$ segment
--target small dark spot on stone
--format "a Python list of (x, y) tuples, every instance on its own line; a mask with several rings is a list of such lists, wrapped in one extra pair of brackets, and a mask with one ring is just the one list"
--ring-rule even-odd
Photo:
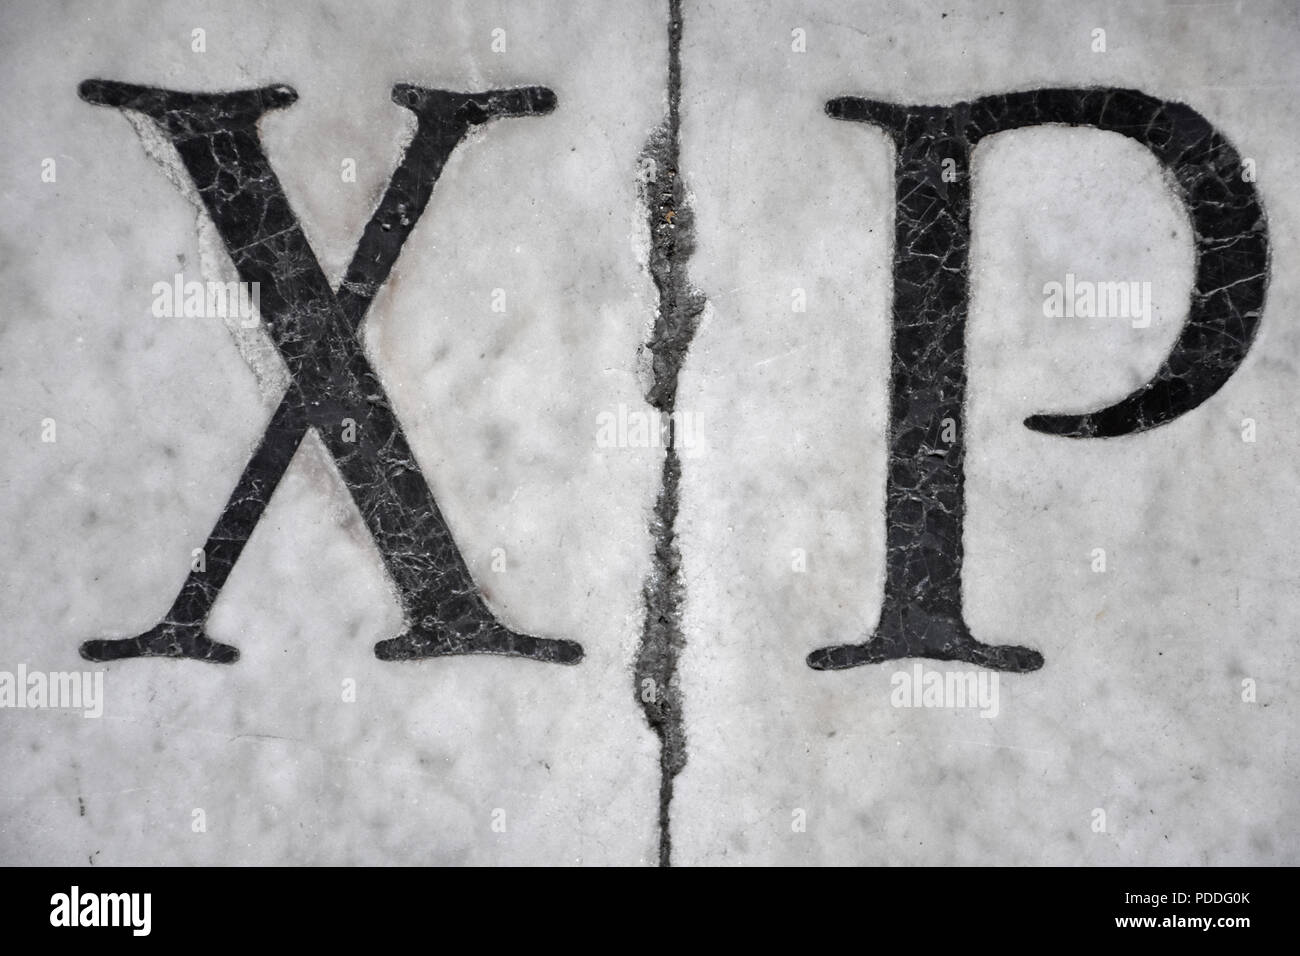
[(488, 113), (477, 103), (470, 101), (465, 104), (461, 109), (457, 111), (457, 119), (471, 125), (476, 125), (485, 122), (488, 118)]

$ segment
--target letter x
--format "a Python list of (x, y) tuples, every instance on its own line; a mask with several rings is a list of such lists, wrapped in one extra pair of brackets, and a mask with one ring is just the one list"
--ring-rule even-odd
[[(579, 643), (520, 635), (500, 624), (485, 605), (408, 444), (379, 379), (365, 357), (360, 337), (363, 319), (425, 207), (447, 159), (469, 129), (496, 117), (542, 115), (555, 108), (555, 94), (542, 86), (471, 94), (396, 85), (392, 99), (417, 114), (417, 130), (365, 230), (339, 290), (332, 291), (262, 149), (257, 124), (264, 112), (293, 104), (298, 94), (284, 86), (226, 93), (196, 94), (90, 79), (79, 86), (86, 102), (138, 111), (153, 120), (175, 147), (244, 282), (260, 284), (262, 318), (290, 373), (291, 383), (205, 545), (205, 570), (191, 572), (161, 624), (135, 638), (85, 641), (82, 656), (97, 661), (146, 656), (180, 657), (233, 664), (240, 651), (208, 637), (203, 630), (212, 606), (307, 431), (314, 427), (336, 464), (397, 587), (407, 623), (404, 633), (374, 646), (381, 660), (403, 660), (483, 652), (572, 665), (583, 657)], [(355, 442), (343, 441), (341, 422), (355, 421)]]

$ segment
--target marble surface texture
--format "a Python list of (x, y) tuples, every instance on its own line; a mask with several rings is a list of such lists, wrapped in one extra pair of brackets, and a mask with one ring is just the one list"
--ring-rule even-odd
[[(65, 707), (0, 707), (0, 864), (906, 865), (913, 864), (1300, 864), (1296, 626), (1300, 608), (1300, 323), (1300, 166), (1300, 9), (1288, 2), (694, 2), (80, 2), (16, 2), (0, 9), (0, 423), (9, 450), (0, 467), (0, 672), (103, 672), (102, 717)], [(78, 86), (91, 78), (201, 94), (291, 86), (297, 102), (262, 115), (255, 132), (324, 279), (336, 291), (418, 127), (394, 96), (395, 84), (463, 92), (545, 86), (555, 97), (545, 114), (469, 122), (365, 314), (358, 340), (479, 595), (502, 629), (582, 647), (572, 666), (487, 653), (383, 661), (373, 648), (405, 631), (410, 616), (326, 429), (304, 438), (205, 620), (208, 637), (239, 649), (236, 663), (158, 657), (87, 661), (81, 642), (147, 633), (166, 615), (285, 393), (304, 373), (278, 351), (269, 301), (261, 320), (155, 315), (156, 282), (236, 282), (243, 274), (173, 141), (145, 114), (87, 102)], [(882, 128), (826, 115), (838, 96), (931, 107), (1044, 88), (1117, 88), (1192, 107), (1236, 150), (1267, 218), (1267, 297), (1237, 365), (1217, 344), (1203, 363), (1232, 373), (1197, 406), (1149, 431), (1077, 440), (1024, 427), (1030, 415), (1102, 409), (1144, 386), (1180, 339), (1206, 247), (1170, 167), (1132, 135), (1055, 122), (989, 135), (950, 186), (970, 200), (966, 274), (931, 270), (970, 295), (965, 315), (960, 610), (978, 641), (1033, 649), (1042, 666), (989, 672), (977, 663), (908, 657), (833, 671), (808, 666), (818, 648), (867, 642), (885, 609), (898, 148)], [(1065, 281), (1134, 281), (1150, 295), (1134, 317), (1046, 316), (1044, 286)], [(899, 706), (897, 688), (915, 667), (996, 681), (996, 715), (972, 706)]]

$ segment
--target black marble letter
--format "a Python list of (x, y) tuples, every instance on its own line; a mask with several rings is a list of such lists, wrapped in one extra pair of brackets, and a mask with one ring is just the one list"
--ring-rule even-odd
[[(1115, 404), (1091, 413), (1031, 415), (1025, 426), (1046, 433), (1076, 438), (1122, 436), (1169, 422), (1210, 398), (1241, 364), (1256, 331), (1265, 294), (1269, 249), (1265, 217), (1253, 184), (1243, 179), (1241, 160), (1234, 148), (1203, 116), (1187, 106), (1120, 89), (1047, 89), (986, 97), (948, 107), (904, 106), (850, 97), (831, 100), (826, 108), (830, 117), (879, 125), (891, 135), (897, 152), (893, 327), (887, 495), (887, 577), (882, 612), (876, 632), (868, 642), (820, 648), (806, 659), (814, 669), (837, 669), (910, 657), (969, 662), (989, 668), (1023, 672), (1042, 667), (1042, 654), (1027, 647), (983, 644), (970, 633), (962, 615), (965, 347), (970, 229), (970, 156), (983, 137), (1012, 129), (1049, 124), (1084, 126), (1121, 133), (1146, 146), (1166, 167), (1189, 214), (1196, 239), (1196, 276), (1188, 318), (1168, 358), (1145, 385)], [(955, 423), (955, 442), (940, 441), (945, 418)]]
[[(257, 124), (264, 112), (293, 104), (297, 93), (283, 86), (227, 93), (196, 94), (89, 79), (79, 89), (86, 102), (138, 111), (153, 120), (175, 147), (244, 282), (260, 284), (262, 318), (293, 379), (205, 546), (205, 570), (189, 574), (165, 619), (147, 633), (121, 640), (93, 640), (82, 644), (81, 655), (95, 661), (144, 656), (182, 657), (231, 664), (240, 656), (237, 648), (211, 640), (203, 631), (208, 614), (307, 430), (314, 427), (331, 454), (397, 586), (408, 628), (402, 635), (376, 644), (375, 654), (386, 661), (460, 654), (490, 653), (572, 664), (583, 657), (578, 643), (517, 634), (497, 622), (481, 597), (417, 463), (378, 378), (365, 357), (359, 335), (364, 316), (424, 209), (447, 159), (470, 127), (496, 117), (546, 114), (555, 107), (555, 94), (541, 86), (470, 94), (397, 85), (392, 99), (418, 116), (417, 130), (364, 233), (339, 290), (332, 291), (262, 149)], [(339, 425), (347, 418), (355, 422), (355, 442), (343, 442)]]

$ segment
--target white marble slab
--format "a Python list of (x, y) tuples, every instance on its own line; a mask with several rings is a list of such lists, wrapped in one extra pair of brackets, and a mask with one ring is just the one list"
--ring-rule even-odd
[[(859, 4), (773, 3), (747, 17), (705, 6), (692, 21), (686, 45), (685, 161), (698, 205), (699, 249), (690, 271), (714, 310), (688, 362), (682, 386), (717, 452), (693, 463), (684, 481), (681, 527), (690, 586), (682, 673), (691, 759), (678, 781), (674, 841), (680, 863), (957, 864), (1203, 864), (1296, 862), (1295, 616), (1299, 607), (1295, 455), (1296, 284), (1283, 265), (1296, 255), (1294, 49), (1300, 21), (1286, 4)], [(892, 150), (880, 132), (825, 117), (823, 102), (846, 93), (906, 104), (940, 104), (1038, 86), (1128, 87), (1193, 105), (1255, 159), (1274, 246), (1268, 303), (1257, 341), (1240, 370), (1211, 401), (1166, 427), (1125, 438), (1073, 441), (1033, 433), (1020, 424), (1031, 413), (1099, 407), (1140, 385), (1166, 354), (1186, 314), (1192, 272), (1189, 224), (1146, 150), (1116, 134), (1059, 127), (1004, 133), (975, 152), (969, 353), (965, 617), (984, 642), (1031, 645), (1047, 658), (1040, 672), (1000, 675), (1000, 712), (891, 707), (892, 679), (910, 660), (829, 673), (809, 670), (803, 657), (820, 645), (863, 641), (876, 624), (884, 576), (884, 484), (893, 212)], [(1045, 319), (1042, 286), (1067, 274), (1152, 281), (1154, 314), (1148, 329), (1112, 319)], [(1107, 29), (1108, 52), (1091, 52), (1091, 30)], [(1106, 549), (1107, 571), (1093, 573), (1093, 548)], [(1254, 444), (1241, 440), (1244, 418), (1258, 423)], [(805, 30), (806, 53), (791, 52), (794, 29)], [(1257, 701), (1242, 702), (1244, 678), (1256, 681)], [(794, 289), (805, 290), (807, 312), (792, 312)]]
[[(243, 652), (233, 668), (166, 659), (108, 663), (102, 720), (56, 711), (3, 711), (2, 762), (19, 768), (0, 789), (0, 860), (50, 863), (635, 863), (656, 857), (657, 750), (632, 693), (627, 660), (638, 639), (649, 544), (642, 517), (658, 489), (654, 449), (595, 447), (598, 412), (641, 403), (637, 358), (653, 309), (634, 169), (649, 130), (661, 121), (666, 31), (658, 11), (592, 9), (563, 19), (527, 3), (300, 7), (120, 3), (73, 10), (30, 4), (7, 10), (4, 132), (4, 423), (15, 453), (6, 457), (0, 668), (89, 669), (76, 650), (85, 638), (138, 634), (165, 612), (278, 400), (275, 355), (259, 381), (220, 319), (155, 319), (151, 285), (183, 271), (187, 278), (235, 278), (220, 241), (119, 113), (80, 101), (77, 84), (92, 76), (203, 91), (291, 83), (300, 101), (262, 121), (268, 154), (328, 276), (337, 281), (410, 133), (410, 114), (389, 99), (394, 82), (471, 90), (544, 83), (560, 103), (549, 117), (500, 120), (458, 148), (367, 323), (367, 345), (468, 564), (501, 620), (531, 633), (581, 641), (587, 657), (575, 668), (479, 656), (401, 664), (376, 661), (371, 645), (400, 631), (401, 617), (374, 547), (320, 443), (306, 442), (215, 607), (210, 632)], [(44, 156), (56, 158), (57, 182), (39, 181)], [(57, 442), (41, 443), (41, 421), (56, 420)], [(190, 51), (194, 27), (206, 29), (206, 53)], [(193, 810), (205, 810), (207, 832), (192, 833)], [(344, 680), (356, 681), (356, 703), (343, 702)], [(356, 182), (340, 176), (346, 158), (355, 159)], [(492, 311), (494, 289), (504, 289), (505, 313)], [(506, 51), (492, 52), (495, 29), (505, 30)]]
[[(677, 227), (644, 202), (644, 150), (671, 103), (669, 3), (202, 4), (123, 0), (92, 4), (10, 3), (0, 14), (0, 419), (10, 450), (0, 468), (0, 672), (103, 672), (103, 710), (0, 708), (0, 864), (656, 864), (727, 864), (1296, 864), (1296, 635), (1300, 572), (1296, 396), (1300, 171), (1297, 160), (1300, 12), (1287, 2), (1192, 3), (682, 2), (679, 147), (688, 206), (671, 210), (696, 246), (672, 265), (707, 302), (677, 388), (681, 642), (669, 708), (685, 737), (683, 770), (667, 777), (638, 692), (665, 449), (601, 427), (650, 417), (651, 342), (662, 291), (650, 254)], [(496, 619), (518, 632), (582, 644), (576, 667), (482, 655), (404, 662), (378, 661), (372, 647), (403, 630), (403, 611), (376, 546), (321, 440), (306, 439), (207, 620), (209, 635), (241, 650), (236, 665), (152, 658), (91, 663), (77, 654), (82, 640), (141, 634), (166, 613), (290, 380), (264, 331), (150, 314), (156, 281), (235, 281), (234, 264), (172, 148), (149, 121), (79, 99), (78, 84), (94, 78), (206, 93), (288, 84), (299, 100), (260, 121), (264, 148), (327, 278), (337, 285), (416, 125), (389, 95), (396, 82), (467, 92), (542, 84), (556, 93), (553, 113), (492, 121), (457, 146), (365, 323), (364, 344), (471, 575)], [(847, 94), (907, 105), (945, 105), (1012, 90), (1120, 87), (1193, 106), (1254, 163), (1272, 250), (1267, 303), (1254, 346), (1218, 394), (1173, 423), (1132, 436), (1074, 441), (1025, 429), (1027, 415), (1102, 407), (1141, 385), (1169, 351), (1186, 316), (1195, 268), (1192, 225), (1153, 154), (1117, 134), (1051, 125), (997, 135), (974, 151), (966, 408), (964, 617), (979, 640), (1041, 651), (1041, 670), (999, 674), (995, 717), (975, 708), (895, 707), (898, 673), (975, 671), (971, 665), (909, 660), (817, 672), (804, 659), (818, 647), (866, 640), (882, 608), (895, 210), (894, 149), (880, 130), (827, 117), (826, 101)], [(1045, 317), (1043, 286), (1067, 277), (1151, 282), (1150, 321)], [(674, 785), (666, 830), (659, 819), (665, 779)]]

